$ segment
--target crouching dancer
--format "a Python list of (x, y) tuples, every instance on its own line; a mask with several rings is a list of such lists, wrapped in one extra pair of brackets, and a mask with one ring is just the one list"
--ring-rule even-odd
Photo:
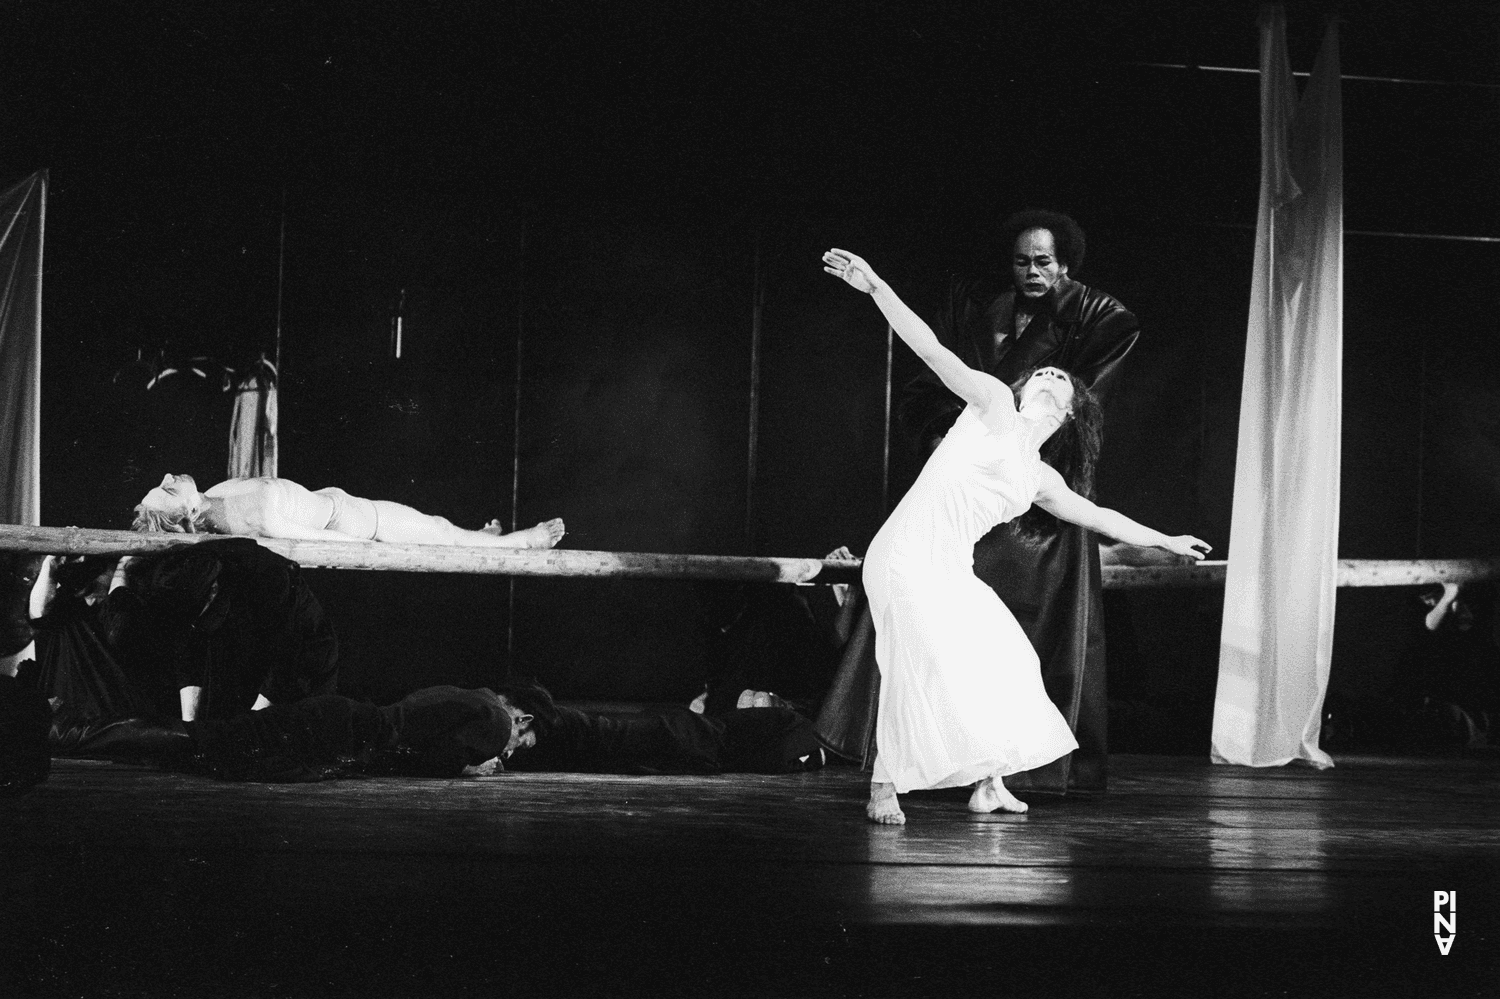
[(463, 529), (442, 518), (393, 501), (358, 498), (334, 486), (312, 491), (289, 479), (264, 477), (229, 479), (200, 492), (190, 475), (169, 474), (136, 505), (133, 530), (246, 535), (293, 540), (372, 540), (381, 542), (519, 548), (553, 548), (565, 534), (563, 520), (555, 518), (521, 531), (505, 534), (497, 520), (478, 530)]

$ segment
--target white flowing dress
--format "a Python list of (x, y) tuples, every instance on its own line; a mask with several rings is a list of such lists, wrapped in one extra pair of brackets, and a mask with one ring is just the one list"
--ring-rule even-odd
[(960, 416), (868, 548), (862, 574), (876, 628), (876, 658), (881, 677), (873, 780), (895, 785), (896, 792), (967, 785), (992, 774), (1008, 775), (1046, 764), (1078, 748), (1074, 736), (1043, 687), (1038, 656), (1014, 616), (993, 591), (973, 574), (973, 544), (997, 525), (1020, 516), (1031, 506), (1040, 484), (1041, 458), (1025, 444), (1023, 426), (1003, 435), (990, 432), (971, 405)]

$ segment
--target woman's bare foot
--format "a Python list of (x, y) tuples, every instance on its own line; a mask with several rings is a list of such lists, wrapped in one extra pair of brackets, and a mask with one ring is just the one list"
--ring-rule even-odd
[(872, 782), (869, 802), (867, 804), (867, 818), (872, 822), (879, 824), (900, 825), (905, 823), (905, 816), (900, 808), (898, 798), (893, 784)]
[(534, 548), (551, 548), (556, 546), (566, 534), (563, 519), (554, 518), (509, 536), (498, 519), (493, 520), (480, 529), (481, 532), (500, 536), (508, 536), (519, 542), (515, 547)]
[(1027, 813), (1029, 806), (1015, 797), (1004, 785), (1000, 777), (996, 776), (982, 780), (978, 783), (968, 803), (968, 810), (978, 813), (989, 813), (998, 810), (1020, 814)]
[(560, 518), (554, 518), (543, 522), (524, 532), (528, 537), (528, 547), (537, 548), (551, 548), (556, 546), (562, 539), (565, 534), (564, 521)]

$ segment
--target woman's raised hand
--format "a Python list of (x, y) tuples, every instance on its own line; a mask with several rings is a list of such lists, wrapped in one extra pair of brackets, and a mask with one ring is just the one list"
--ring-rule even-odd
[(1190, 558), (1196, 561), (1204, 558), (1212, 549), (1206, 542), (1189, 535), (1168, 537), (1161, 547), (1176, 554)]
[(841, 278), (857, 290), (868, 294), (873, 293), (880, 284), (878, 277), (868, 263), (858, 256), (843, 250), (834, 248), (825, 252), (823, 256), (824, 270), (828, 273)]

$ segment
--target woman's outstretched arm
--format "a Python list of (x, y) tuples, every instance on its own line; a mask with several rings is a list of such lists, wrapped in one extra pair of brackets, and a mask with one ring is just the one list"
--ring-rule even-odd
[(1071, 490), (1058, 472), (1045, 463), (1042, 467), (1042, 483), (1035, 500), (1036, 505), (1060, 519), (1132, 545), (1157, 548), (1200, 561), (1212, 549), (1206, 542), (1189, 535), (1169, 536), (1136, 522), (1115, 510), (1100, 507)]
[(1002, 412), (1015, 413), (1014, 399), (1008, 387), (991, 376), (971, 368), (940, 342), (927, 323), (917, 316), (873, 270), (866, 261), (854, 254), (835, 248), (826, 252), (823, 257), (825, 271), (841, 278), (857, 290), (870, 294), (896, 333), (939, 378), (947, 388), (969, 403), (987, 413), (998, 404)]

